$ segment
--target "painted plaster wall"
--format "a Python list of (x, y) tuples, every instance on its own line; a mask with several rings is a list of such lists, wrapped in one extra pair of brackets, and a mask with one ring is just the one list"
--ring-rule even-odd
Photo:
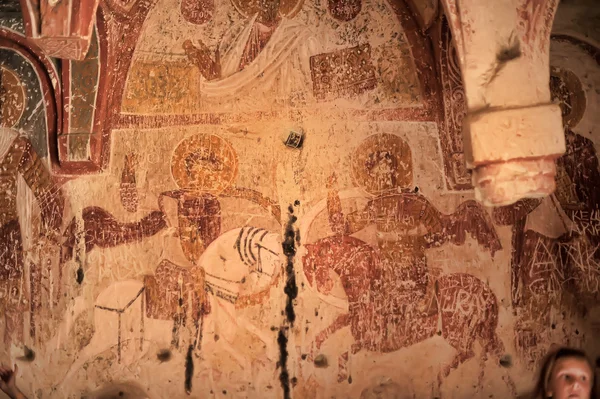
[[(108, 71), (122, 77), (122, 98), (113, 111), (109, 165), (103, 173), (63, 177), (43, 173), (49, 147), (33, 133), (26, 152), (12, 146), (14, 137), (6, 130), (2, 181), (9, 187), (0, 205), (4, 211), (2, 297), (3, 362), (20, 362), (22, 387), (31, 397), (77, 397), (110, 388), (133, 394), (137, 390), (152, 398), (205, 397), (286, 397), (307, 398), (344, 397), (360, 398), (511, 397), (531, 387), (537, 362), (553, 342), (585, 347), (597, 356), (594, 338), (598, 336), (598, 204), (597, 123), (598, 50), (559, 36), (551, 42), (555, 97), (563, 102), (570, 151), (560, 164), (565, 176), (555, 197), (492, 211), (474, 203), (466, 172), (455, 168), (462, 140), (456, 136), (464, 106), (460, 83), (452, 80), (452, 66), (427, 65), (423, 50), (435, 61), (433, 50), (415, 45), (415, 26), (407, 23), (409, 9), (381, 0), (357, 2), (281, 2), (284, 15), (273, 27), (252, 25), (253, 5), (235, 2), (202, 3), (203, 14), (184, 1), (158, 0), (150, 9), (136, 36), (128, 36), (122, 45), (133, 50), (130, 67)], [(37, 92), (35, 75), (2, 57), (3, 77), (12, 72), (16, 79), (3, 79), (4, 93)], [(37, 115), (23, 97), (15, 97), (2, 120), (5, 127), (23, 127), (23, 115)], [(137, 4), (110, 0), (101, 15), (108, 26)], [(441, 102), (432, 101), (426, 89), (426, 70), (440, 74)], [(25, 170), (16, 166), (25, 154), (37, 153), (44, 161)], [(118, 48), (120, 37), (107, 35), (107, 44)], [(451, 46), (432, 40), (451, 55)]]

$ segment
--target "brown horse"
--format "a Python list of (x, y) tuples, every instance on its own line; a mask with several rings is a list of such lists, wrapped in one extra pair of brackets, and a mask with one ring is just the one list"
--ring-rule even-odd
[[(386, 270), (376, 250), (359, 239), (347, 236), (336, 236), (321, 239), (314, 243), (305, 245), (307, 252), (303, 259), (304, 271), (309, 284), (316, 287), (319, 292), (328, 294), (334, 284), (329, 275), (330, 269), (338, 275), (346, 293), (348, 302), (348, 312), (339, 316), (330, 326), (317, 335), (316, 344), (318, 348), (328, 337), (341, 328), (349, 326), (355, 342), (350, 350), (353, 355), (363, 349), (376, 352), (389, 353), (415, 344), (439, 334), (458, 351), (452, 362), (441, 371), (438, 377), (438, 384), (454, 369), (475, 355), (473, 348), (475, 341), (479, 341), (483, 349), (482, 365), (478, 383), (481, 387), (484, 365), (489, 353), (498, 359), (505, 350), (495, 331), (498, 321), (498, 308), (495, 295), (485, 283), (469, 274), (456, 273), (438, 277), (435, 282), (437, 306), (436, 314), (426, 315), (419, 311), (416, 300), (408, 290), (402, 288), (402, 281), (394, 281), (393, 274)], [(340, 358), (338, 381), (346, 379), (346, 364), (348, 357), (347, 351)], [(507, 383), (514, 394), (517, 390), (509, 377)]]

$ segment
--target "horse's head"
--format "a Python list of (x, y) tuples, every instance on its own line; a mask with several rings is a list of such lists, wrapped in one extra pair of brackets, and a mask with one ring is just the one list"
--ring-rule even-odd
[[(249, 241), (249, 248), (248, 252), (250, 256), (247, 261), (252, 265), (252, 270), (262, 279), (266, 281), (270, 280), (273, 281), (279, 276), (284, 260), (280, 234), (271, 232), (267, 233), (262, 231), (259, 233), (253, 234)], [(253, 263), (252, 254), (256, 254), (256, 259)]]
[(314, 286), (320, 293), (327, 294), (332, 290), (334, 283), (330, 275), (330, 264), (334, 260), (327, 256), (328, 252), (328, 243), (320, 242), (317, 244), (305, 244), (304, 246), (306, 253), (302, 258), (304, 272), (309, 285)]
[(204, 269), (207, 281), (216, 286), (226, 287), (230, 292), (236, 292), (244, 286), (243, 290), (260, 290), (271, 284), (275, 283), (281, 272), (283, 257), (281, 246), (281, 235), (259, 228), (245, 227), (231, 230), (221, 235), (209, 245), (200, 258), (197, 265)]

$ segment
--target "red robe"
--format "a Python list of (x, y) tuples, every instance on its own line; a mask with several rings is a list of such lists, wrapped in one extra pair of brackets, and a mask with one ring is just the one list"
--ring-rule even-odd
[(38, 156), (29, 141), (23, 137), (16, 137), (0, 162), (0, 244), (0, 309), (4, 310), (6, 324), (4, 340), (7, 347), (14, 335), (17, 341), (21, 341), (23, 336), (23, 313), (27, 308), (28, 301), (32, 317), (32, 335), (36, 334), (33, 328), (35, 311), (41, 307), (40, 294), (41, 273), (38, 266), (32, 264), (30, 283), (31, 298), (27, 298), (23, 277), (24, 263), (23, 243), (18, 213), (17, 182), (20, 175), (32, 191), (39, 205), (41, 220), (41, 234), (57, 233), (61, 225), (64, 206), (64, 200), (51, 175)]

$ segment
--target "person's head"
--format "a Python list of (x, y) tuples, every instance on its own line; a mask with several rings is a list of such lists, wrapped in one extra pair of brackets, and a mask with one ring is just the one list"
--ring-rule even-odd
[(563, 121), (563, 125), (568, 128), (574, 128), (582, 119), (586, 110), (587, 102), (586, 97), (581, 80), (573, 71), (562, 68), (551, 67), (550, 85), (551, 97), (553, 101), (560, 105)]
[(535, 398), (572, 399), (587, 399), (596, 398), (596, 394), (597, 390), (594, 375), (594, 369), (591, 363), (583, 351), (576, 349), (563, 347), (551, 352), (544, 361), (541, 369), (538, 382), (536, 386)]
[(356, 148), (352, 161), (352, 173), (356, 184), (367, 192), (373, 195), (378, 195), (391, 190), (403, 190), (411, 187), (413, 183), (413, 162), (411, 149), (407, 142), (397, 135), (388, 133), (378, 133), (368, 137)]
[(258, 3), (259, 8), (258, 12), (261, 17), (260, 19), (264, 22), (268, 22), (275, 21), (279, 15), (280, 5), (280, 0), (259, 0)]
[(368, 174), (375, 180), (377, 187), (383, 190), (390, 189), (397, 187), (396, 173), (398, 166), (398, 159), (389, 151), (375, 151), (369, 155), (366, 160), (365, 165)]

